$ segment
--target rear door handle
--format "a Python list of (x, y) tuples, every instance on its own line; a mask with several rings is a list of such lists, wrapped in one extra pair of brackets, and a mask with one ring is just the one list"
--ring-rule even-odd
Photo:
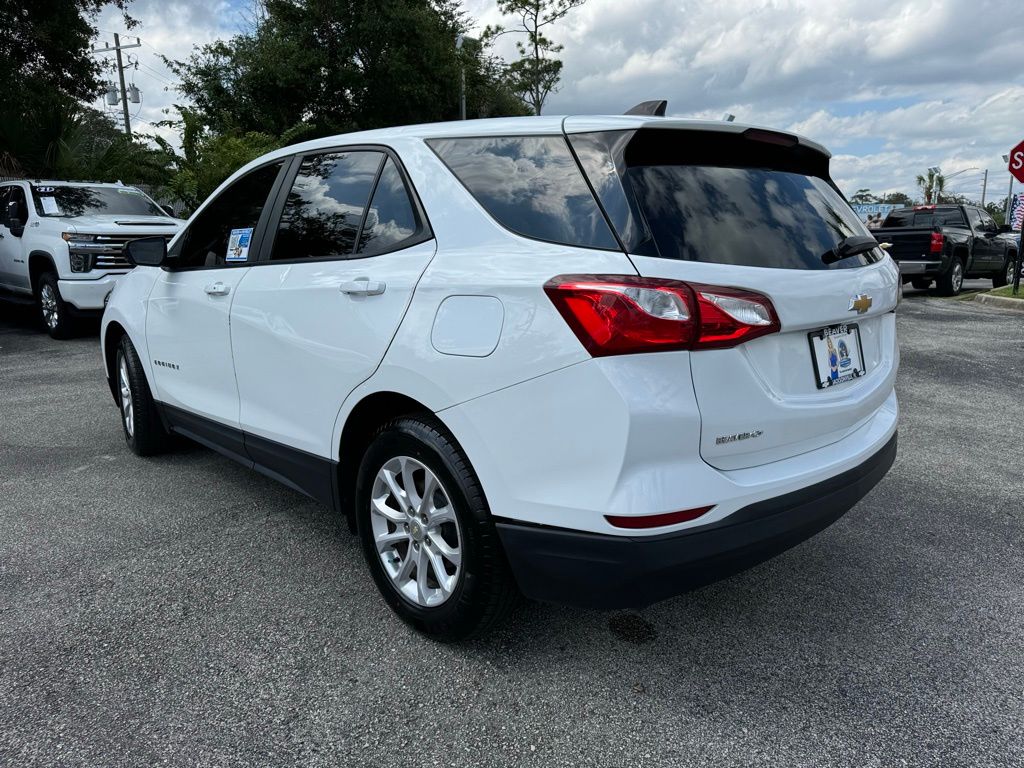
[(365, 277), (342, 283), (339, 288), (342, 293), (349, 295), (376, 296), (384, 293), (386, 289), (386, 283), (382, 281), (372, 281)]
[(230, 287), (222, 282), (219, 281), (212, 284), (205, 286), (204, 290), (208, 295), (215, 296), (223, 296), (229, 294), (230, 290)]

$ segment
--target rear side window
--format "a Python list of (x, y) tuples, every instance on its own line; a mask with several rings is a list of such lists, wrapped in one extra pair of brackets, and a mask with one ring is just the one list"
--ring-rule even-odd
[(960, 208), (940, 209), (936, 210), (930, 209), (917, 209), (909, 208), (892, 211), (884, 222), (883, 227), (910, 227), (931, 228), (937, 226), (967, 226)]
[(239, 178), (223, 191), (201, 211), (189, 225), (180, 243), (179, 265), (183, 268), (230, 266), (234, 264), (242, 265), (254, 261), (256, 256), (251, 247), (252, 236), (283, 162), (279, 161), (258, 168)]
[(361, 226), (374, 183), (386, 155), (376, 151), (349, 151), (310, 156), (304, 158), (285, 203), (273, 249), (271, 260), (347, 257), (355, 252)]
[(564, 138), (560, 136), (517, 136), (443, 139), (432, 140), (427, 143), (490, 215), (500, 224), (513, 232), (534, 239), (568, 245), (604, 249), (617, 249), (617, 244)]
[(417, 219), (411, 199), (402, 177), (394, 161), (389, 157), (382, 170), (367, 212), (362, 234), (359, 240), (357, 253), (369, 255), (396, 248), (416, 234), (418, 227)]
[(861, 221), (827, 178), (827, 157), (789, 136), (765, 131), (749, 131), (745, 134), (656, 129), (572, 135), (572, 143), (617, 232), (630, 253), (687, 261), (789, 269), (820, 270), (858, 267), (882, 258), (879, 250), (826, 264), (822, 257), (848, 236), (869, 234)]

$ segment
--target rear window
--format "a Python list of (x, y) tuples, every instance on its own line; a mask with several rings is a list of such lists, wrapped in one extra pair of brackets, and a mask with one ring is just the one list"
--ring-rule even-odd
[(883, 227), (912, 227), (931, 228), (937, 226), (967, 226), (961, 211), (958, 207), (949, 209), (927, 210), (904, 209), (892, 211), (883, 223)]
[(86, 215), (168, 216), (163, 210), (140, 190), (130, 187), (93, 187), (57, 185), (51, 186), (32, 186), (33, 201), (38, 216), (63, 217), (74, 217)]
[(603, 249), (618, 249), (617, 244), (563, 136), (517, 136), (444, 139), (432, 140), (427, 143), (490, 215), (507, 229), (530, 238), (562, 244)]
[(826, 264), (822, 257), (849, 236), (870, 234), (844, 198), (827, 179), (825, 156), (810, 150), (786, 135), (761, 132), (753, 139), (721, 133), (705, 136), (697, 132), (660, 130), (656, 132), (590, 134), (573, 137), (573, 145), (617, 231), (631, 253), (680, 260), (787, 269), (822, 270), (862, 266), (882, 258), (880, 250)]

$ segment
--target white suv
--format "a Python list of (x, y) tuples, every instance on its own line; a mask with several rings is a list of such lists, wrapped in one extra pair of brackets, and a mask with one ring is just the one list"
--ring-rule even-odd
[(116, 280), (132, 268), (122, 254), (124, 243), (137, 238), (161, 235), (169, 239), (184, 222), (177, 220), (137, 188), (120, 184), (83, 183), (35, 180), (0, 183), (0, 300), (37, 304), (43, 325), (54, 338), (66, 338), (72, 334), (77, 319), (88, 316), (98, 317)]
[(160, 239), (135, 241), (127, 252), (139, 267), (118, 285), (103, 319), (102, 342), (107, 374), (129, 447), (141, 456), (161, 451), (173, 431), (204, 444), (344, 512), (361, 538), (370, 569), (385, 599), (402, 618), (435, 637), (453, 639), (481, 630), (500, 616), (518, 591), (532, 598), (600, 608), (639, 607), (694, 588), (777, 554), (829, 525), (868, 492), (894, 461), (897, 428), (895, 315), (900, 283), (897, 267), (872, 239), (828, 176), (829, 153), (793, 135), (727, 123), (628, 117), (517, 118), (407, 127), (332, 137), (276, 151), (239, 170), (203, 205), (168, 249)]

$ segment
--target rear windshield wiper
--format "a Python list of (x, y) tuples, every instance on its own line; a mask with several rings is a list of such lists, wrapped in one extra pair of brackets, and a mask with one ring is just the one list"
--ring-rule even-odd
[(833, 248), (825, 252), (821, 257), (824, 264), (830, 264), (846, 258), (867, 252), (879, 246), (879, 242), (871, 235), (852, 235), (843, 239)]

